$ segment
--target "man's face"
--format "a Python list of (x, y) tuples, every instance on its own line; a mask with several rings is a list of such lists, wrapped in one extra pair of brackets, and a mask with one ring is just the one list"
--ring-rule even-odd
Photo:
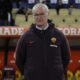
[(34, 20), (36, 24), (40, 26), (44, 26), (47, 22), (48, 16), (48, 12), (46, 10), (41, 7), (40, 7), (36, 9), (33, 14), (34, 16)]

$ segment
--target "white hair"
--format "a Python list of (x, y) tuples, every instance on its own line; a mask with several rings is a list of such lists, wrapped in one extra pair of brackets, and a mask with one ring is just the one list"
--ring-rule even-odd
[(34, 13), (34, 12), (38, 7), (42, 7), (46, 12), (49, 12), (48, 6), (46, 4), (40, 3), (38, 3), (35, 5), (34, 6), (32, 9), (32, 13)]

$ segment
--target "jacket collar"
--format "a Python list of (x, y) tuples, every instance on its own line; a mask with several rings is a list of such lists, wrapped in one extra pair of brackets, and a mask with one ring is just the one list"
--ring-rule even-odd
[(49, 26), (48, 22), (47, 25), (43, 28), (42, 28), (37, 25), (36, 24), (36, 29), (41, 30), (47, 30)]

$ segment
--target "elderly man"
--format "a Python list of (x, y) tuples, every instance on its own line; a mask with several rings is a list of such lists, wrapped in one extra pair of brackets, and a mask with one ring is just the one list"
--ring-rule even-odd
[(49, 9), (48, 8), (45, 4), (39, 3), (35, 5), (32, 10), (33, 15), (34, 19), (34, 24), (32, 24), (30, 29), (21, 36), (21, 38), (20, 38), (16, 48), (16, 64), (20, 70), (21, 72), (24, 76), (24, 80), (63, 80), (64, 78), (64, 73), (66, 73), (66, 69), (68, 65), (70, 58), (70, 51), (67, 39), (66, 38), (60, 31), (56, 29), (53, 23), (49, 22), (48, 23), (48, 19)]

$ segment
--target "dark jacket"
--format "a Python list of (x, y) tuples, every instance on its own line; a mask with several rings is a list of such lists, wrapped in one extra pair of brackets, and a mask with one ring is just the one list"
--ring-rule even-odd
[(30, 30), (28, 32), (24, 33), (22, 37), (19, 40), (16, 50), (16, 64), (22, 73), (23, 75), (24, 73), (25, 80), (61, 80), (63, 79), (66, 68), (68, 65), (70, 57), (70, 51), (68, 43), (64, 35), (57, 29), (56, 29), (52, 23), (50, 23), (48, 29), (44, 31), (39, 30), (35, 28), (35, 24), (31, 26)]

